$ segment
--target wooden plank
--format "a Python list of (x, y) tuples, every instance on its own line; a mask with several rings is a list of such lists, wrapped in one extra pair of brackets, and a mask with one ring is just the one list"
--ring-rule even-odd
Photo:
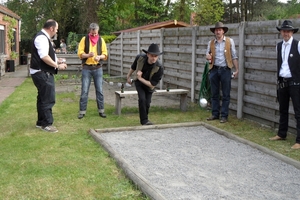
[(272, 76), (265, 76), (253, 74), (245, 74), (244, 76), (244, 80), (245, 79), (248, 81), (259, 82), (263, 83), (276, 84), (276, 77)]
[(256, 84), (255, 86), (255, 84), (251, 82), (248, 84), (247, 82), (244, 87), (245, 92), (248, 92), (249, 91), (254, 93), (267, 95), (270, 96), (276, 97), (277, 93), (276, 95), (276, 85), (268, 87), (266, 86), (268, 85), (261, 86), (263, 85)]
[(261, 62), (257, 59), (256, 59), (258, 61), (257, 63), (249, 62), (246, 61), (245, 64), (245, 68), (257, 70), (262, 71), (267, 71), (272, 72), (274, 73), (274, 77), (276, 77), (276, 72), (274, 71), (275, 65), (274, 67), (274, 62), (269, 63), (265, 60), (261, 60)]
[(262, 101), (261, 99), (253, 97), (246, 95), (245, 95), (243, 99), (246, 103), (250, 103), (256, 106), (259, 106), (259, 108), (264, 107), (271, 109), (276, 110), (278, 109), (278, 105), (274, 102), (275, 103), (270, 103), (270, 101)]
[(256, 51), (246, 50), (245, 53), (245, 57), (263, 58), (266, 58), (271, 59), (269, 58), (276, 59), (277, 57), (276, 52), (274, 51), (266, 51), (262, 50), (260, 51)]
[[(170, 94), (188, 94), (189, 91), (184, 89), (170, 89), (169, 91), (165, 90), (155, 90), (155, 92), (153, 92), (153, 95)], [(133, 91), (124, 91), (123, 93), (120, 91), (115, 91), (115, 94), (118, 94), (121, 98), (126, 96), (137, 95), (137, 91), (135, 90)]]
[(275, 47), (278, 42), (277, 40), (271, 39), (258, 39), (256, 36), (255, 38), (256, 39), (248, 38), (244, 40), (245, 44), (245, 45), (250, 46), (259, 46), (261, 47), (270, 46), (274, 47), (274, 51), (275, 51)]

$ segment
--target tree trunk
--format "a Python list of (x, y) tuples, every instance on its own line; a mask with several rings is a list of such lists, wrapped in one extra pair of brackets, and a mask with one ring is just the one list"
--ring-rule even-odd
[(241, 21), (245, 21), (245, 0), (241, 0)]
[(229, 3), (229, 13), (230, 11), (229, 16), (230, 20), (229, 18), (230, 23), (233, 23), (233, 11), (232, 13), (233, 9), (232, 0), (230, 0)]
[(165, 8), (165, 16), (168, 16), (168, 12), (171, 0), (167, 0), (167, 2)]
[(180, 0), (180, 6), (179, 10), (180, 14), (179, 15), (179, 19), (177, 20), (184, 21), (185, 11), (185, 0)]

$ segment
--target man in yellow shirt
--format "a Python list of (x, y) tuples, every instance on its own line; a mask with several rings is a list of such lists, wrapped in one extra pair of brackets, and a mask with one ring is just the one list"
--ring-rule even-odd
[(81, 79), (82, 83), (81, 90), (80, 105), (79, 103), (80, 108), (79, 112), (78, 119), (82, 119), (85, 115), (87, 106), (88, 99), (88, 95), (91, 82), (91, 78), (93, 78), (95, 88), (96, 92), (96, 99), (99, 116), (106, 119), (106, 115), (104, 112), (104, 99), (102, 87), (103, 79), (103, 71), (102, 67), (101, 60), (107, 60), (107, 48), (104, 39), (100, 37), (98, 33), (99, 31), (99, 25), (95, 23), (91, 23), (89, 27), (89, 34), (83, 37), (80, 42), (78, 48), (78, 55), (82, 62), (82, 77)]

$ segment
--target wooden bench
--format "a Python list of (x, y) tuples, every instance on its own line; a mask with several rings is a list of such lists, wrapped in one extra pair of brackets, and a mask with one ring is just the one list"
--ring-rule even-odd
[[(187, 95), (189, 91), (184, 89), (170, 89), (169, 91), (163, 90), (155, 90), (157, 91), (153, 92), (153, 95), (180, 95), (180, 107), (181, 111), (186, 111), (187, 109)], [(120, 115), (121, 113), (121, 100), (127, 96), (130, 96), (137, 95), (137, 91), (124, 91), (123, 93), (120, 91), (115, 91), (115, 114)]]

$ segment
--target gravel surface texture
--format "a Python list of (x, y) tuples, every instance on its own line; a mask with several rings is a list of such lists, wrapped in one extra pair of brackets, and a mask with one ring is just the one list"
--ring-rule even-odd
[(180, 126), (160, 129), (147, 127), (146, 129), (134, 130), (126, 129), (118, 131), (100, 133), (95, 131), (94, 135), (95, 139), (105, 147), (134, 182), (141, 187), (144, 192), (153, 199), (183, 200), (213, 200), (226, 199), (230, 200), (241, 199), (270, 199), (274, 200), (293, 199), (300, 199), (300, 169), (288, 164), (277, 158), (241, 142), (228, 138), (203, 126)]

